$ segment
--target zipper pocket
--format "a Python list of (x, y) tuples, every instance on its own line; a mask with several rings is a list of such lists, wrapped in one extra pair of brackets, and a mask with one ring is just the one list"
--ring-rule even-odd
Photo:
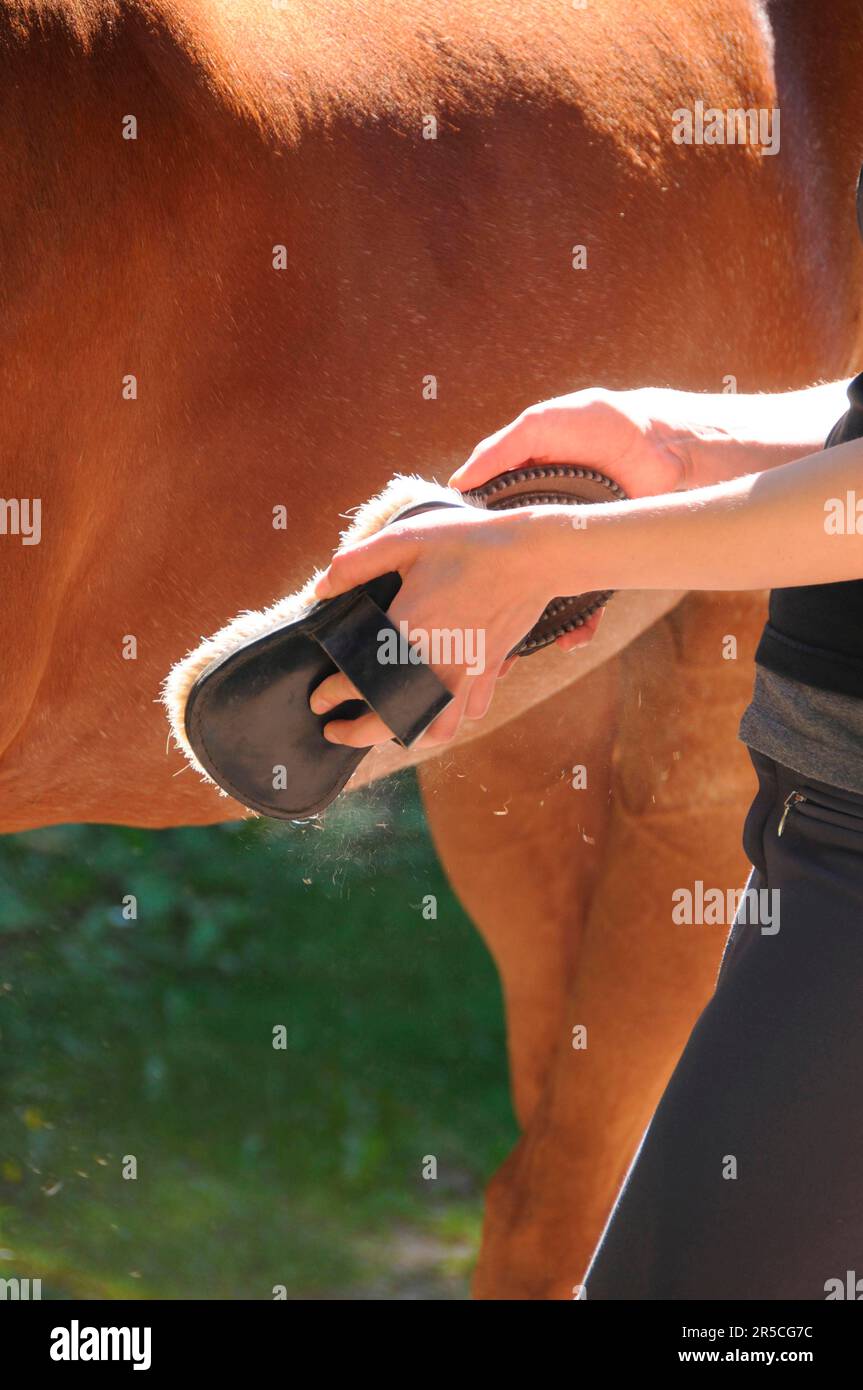
[(814, 818), (830, 824), (851, 826), (857, 830), (863, 830), (863, 810), (856, 812), (827, 805), (809, 795), (793, 789), (784, 800), (782, 813), (777, 830), (777, 836), (781, 837), (791, 810), (804, 804), (810, 808), (809, 814)]

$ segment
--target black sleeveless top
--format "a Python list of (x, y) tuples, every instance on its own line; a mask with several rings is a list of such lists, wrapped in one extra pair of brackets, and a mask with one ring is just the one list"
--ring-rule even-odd
[[(756, 653), (756, 662), (773, 672), (825, 690), (863, 699), (863, 577), (843, 582), (773, 590), (770, 596), (769, 617)], [(848, 389), (849, 410), (831, 430), (824, 448), (829, 448), (863, 436), (863, 372), (852, 381)], [(863, 167), (857, 185), (857, 223), (863, 239)], [(858, 546), (860, 572), (863, 576), (863, 533)], [(854, 545), (851, 537), (842, 537), (836, 544)], [(863, 468), (861, 464), (859, 497), (863, 500)], [(856, 508), (852, 507), (852, 525), (856, 520)]]

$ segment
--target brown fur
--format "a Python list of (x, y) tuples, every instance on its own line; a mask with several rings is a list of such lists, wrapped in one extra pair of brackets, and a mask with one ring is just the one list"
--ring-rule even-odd
[[(65, 821), (206, 825), (241, 813), (167, 749), (159, 688), (169, 668), (232, 612), (264, 609), (301, 584), (337, 541), (337, 517), (401, 469), (443, 479), (478, 440), (533, 400), (592, 383), (718, 389), (729, 371), (741, 390), (779, 390), (850, 371), (860, 350), (861, 268), (849, 197), (860, 156), (861, 43), (856, 5), (838, 0), (828, 13), (808, 0), (608, 0), (579, 11), (554, 0), (519, 6), (475, 0), (300, 3), (283, 11), (249, 0), (142, 0), (117, 3), (0, 0), (0, 226), (4, 343), (0, 435), (5, 495), (43, 498), (43, 544), (29, 549), (0, 536), (0, 649), (16, 658), (0, 664), (0, 829)], [(668, 882), (742, 872), (738, 841), (749, 778), (732, 730), (748, 684), (742, 660), (726, 690), (712, 635), (733, 630), (751, 650), (761, 600), (693, 599), (638, 642), (677, 596), (618, 595), (595, 644), (583, 655), (541, 654), (508, 675), (490, 716), (422, 774), (430, 819), (447, 867), (501, 964), (523, 1141), (492, 1189), (478, 1290), (500, 1296), (569, 1297), (639, 1131), (709, 986), (719, 940), (664, 938)], [(782, 105), (782, 152), (770, 160), (747, 148), (679, 148), (668, 140), (670, 111), (699, 97), (721, 106)], [(604, 1043), (577, 1072), (567, 1036), (586, 1014), (601, 1018)], [(562, 774), (583, 753), (597, 772), (587, 802), (575, 801)], [(388, 751), (364, 760), (365, 777), (391, 769), (405, 756)], [(571, 270), (573, 244), (589, 245), (590, 271)], [(138, 117), (138, 141), (119, 138), (127, 113)], [(288, 246), (288, 270), (273, 271), (273, 245)], [(425, 374), (439, 376), (438, 400), (422, 399)], [(275, 504), (288, 506), (288, 531), (271, 526)], [(421, 120), (436, 115), (439, 139), (423, 141)], [(126, 374), (138, 377), (138, 400), (121, 398)], [(137, 638), (137, 661), (122, 660), (125, 636)]]

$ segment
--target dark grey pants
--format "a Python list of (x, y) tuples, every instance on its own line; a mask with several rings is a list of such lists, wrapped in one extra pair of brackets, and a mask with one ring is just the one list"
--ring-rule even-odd
[[(841, 1285), (863, 1297), (863, 797), (815, 782), (754, 753), (760, 786), (745, 823), (744, 844), (753, 867), (751, 888), (778, 892), (779, 930), (734, 920), (713, 996), (697, 1023), (647, 1131), (587, 1275), (587, 1299), (771, 1299), (822, 1300)], [(779, 835), (786, 800), (796, 791), (807, 799), (791, 803)], [(679, 930), (718, 930), (707, 926), (681, 926)]]

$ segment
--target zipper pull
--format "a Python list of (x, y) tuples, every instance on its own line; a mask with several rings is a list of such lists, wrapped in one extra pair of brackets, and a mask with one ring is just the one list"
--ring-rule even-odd
[(782, 836), (786, 820), (792, 807), (807, 800), (805, 795), (795, 790), (788, 795), (783, 803), (784, 807), (782, 815), (778, 826), (777, 835)]

